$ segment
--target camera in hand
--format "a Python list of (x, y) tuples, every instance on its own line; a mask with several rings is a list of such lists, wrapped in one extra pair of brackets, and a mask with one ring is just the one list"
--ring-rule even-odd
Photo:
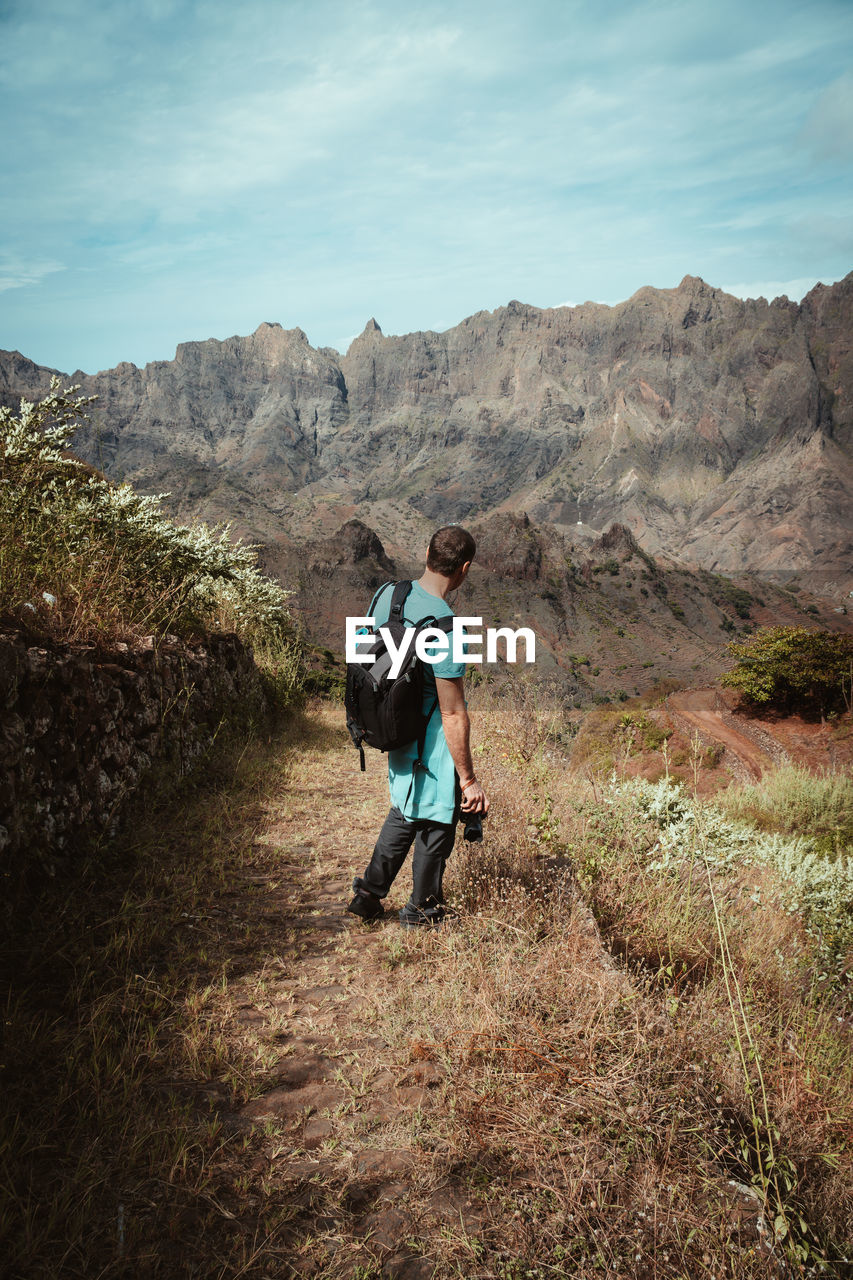
[(462, 811), (460, 819), (464, 825), (463, 828), (463, 836), (466, 841), (473, 842), (481, 842), (483, 839), (483, 814), (478, 812), (468, 813)]

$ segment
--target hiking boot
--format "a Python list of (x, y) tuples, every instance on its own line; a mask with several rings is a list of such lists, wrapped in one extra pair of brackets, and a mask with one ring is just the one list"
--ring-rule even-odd
[(446, 913), (443, 904), (425, 908), (418, 908), (408, 904), (399, 911), (399, 920), (402, 927), (411, 928), (429, 926), (436, 927), (442, 923)]
[(346, 911), (357, 916), (367, 922), (375, 920), (384, 915), (384, 910), (381, 900), (375, 895), (360, 887), (357, 879), (353, 885), (355, 894)]

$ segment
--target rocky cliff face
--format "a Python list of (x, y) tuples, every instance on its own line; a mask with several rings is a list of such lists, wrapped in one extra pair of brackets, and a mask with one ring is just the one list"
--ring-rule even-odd
[[(799, 306), (785, 299), (740, 301), (689, 276), (674, 290), (642, 289), (625, 303), (542, 310), (518, 303), (472, 316), (450, 331), (386, 337), (373, 320), (345, 354), (311, 348), (303, 332), (265, 323), (249, 338), (183, 344), (174, 360), (73, 378), (99, 398), (92, 427), (77, 443), (81, 454), (112, 476), (129, 478), (145, 491), (171, 490), (177, 514), (233, 519), (237, 530), (265, 543), (267, 564), (274, 570), (292, 543), (314, 542), (356, 515), (378, 530), (393, 555), (414, 556), (430, 523), (526, 510), (538, 523), (603, 528), (615, 520), (630, 527), (643, 548), (721, 571), (805, 569), (843, 575), (853, 562), (853, 273), (832, 288), (816, 287)], [(15, 353), (0, 354), (0, 395), (7, 402), (44, 389), (50, 374)]]

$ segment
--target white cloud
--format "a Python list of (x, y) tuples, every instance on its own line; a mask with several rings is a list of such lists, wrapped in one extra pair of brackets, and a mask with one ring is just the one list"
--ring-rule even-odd
[[(476, 53), (451, 23), (417, 23), (401, 18), (358, 25), (365, 12), (339, 10), (337, 28), (327, 28), (318, 40), (290, 10), (255, 4), (246, 27), (242, 8), (239, 23), (204, 30), (191, 58), (182, 44), (158, 48), (150, 30), (141, 30), (138, 51), (118, 46), (128, 35), (115, 27), (115, 16), (96, 32), (99, 60), (85, 52), (81, 64), (68, 48), (65, 67), (52, 41), (44, 54), (43, 95), (19, 120), (22, 159), (36, 160), (35, 168), (55, 168), (63, 177), (63, 210), (95, 224), (150, 209), (167, 222), (193, 220), (242, 195), (259, 197), (284, 185), (304, 193), (362, 157), (367, 175), (388, 150), (388, 134), (412, 114), (427, 116), (448, 80), (475, 74)], [(57, 158), (55, 131), (60, 123), (91, 157), (83, 165), (71, 151)], [(84, 98), (69, 115), (67, 91), (78, 87)], [(86, 99), (109, 100), (109, 111), (88, 106)], [(125, 81), (114, 69), (132, 55)], [(211, 7), (223, 22), (224, 7)], [(6, 86), (11, 85), (7, 51)]]
[(0, 258), (0, 292), (25, 288), (40, 284), (45, 277), (64, 269), (61, 263), (48, 260), (27, 260), (13, 255), (3, 254)]
[[(785, 281), (761, 281), (749, 283), (727, 284), (720, 286), (725, 292), (742, 299), (756, 299), (762, 297), (770, 301), (777, 297), (785, 296), (798, 303), (819, 281), (818, 277), (811, 276)], [(824, 278), (823, 283), (828, 285), (836, 282), (839, 277)]]
[(731, 60), (732, 65), (753, 74), (760, 74), (769, 70), (790, 69), (790, 64), (800, 62), (823, 51), (827, 42), (827, 34), (823, 24), (815, 23), (807, 30), (799, 26), (794, 36), (782, 36), (746, 49)]
[(818, 161), (850, 161), (853, 157), (853, 75), (847, 74), (830, 84), (814, 105), (798, 137), (798, 141), (810, 151)]

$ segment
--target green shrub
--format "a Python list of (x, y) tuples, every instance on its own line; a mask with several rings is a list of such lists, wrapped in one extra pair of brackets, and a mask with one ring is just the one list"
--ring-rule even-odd
[(666, 740), (670, 738), (673, 732), (672, 728), (664, 728), (642, 712), (625, 712), (618, 717), (617, 730), (621, 737), (633, 736), (634, 741), (638, 750), (649, 751), (658, 751)]
[(746, 700), (756, 705), (772, 707), (785, 712), (825, 713), (851, 704), (851, 680), (853, 676), (853, 637), (798, 627), (777, 626), (756, 631), (747, 642), (729, 642), (728, 649), (738, 660), (737, 665), (721, 677), (722, 684), (739, 690)]
[(335, 671), (309, 671), (304, 678), (304, 685), (306, 693), (332, 700), (343, 701), (345, 690), (345, 677)]
[(745, 619), (750, 617), (750, 610), (753, 603), (762, 603), (749, 592), (739, 587), (729, 579), (723, 576), (704, 572), (701, 577), (709, 584), (711, 597), (716, 604), (732, 606), (738, 616)]

